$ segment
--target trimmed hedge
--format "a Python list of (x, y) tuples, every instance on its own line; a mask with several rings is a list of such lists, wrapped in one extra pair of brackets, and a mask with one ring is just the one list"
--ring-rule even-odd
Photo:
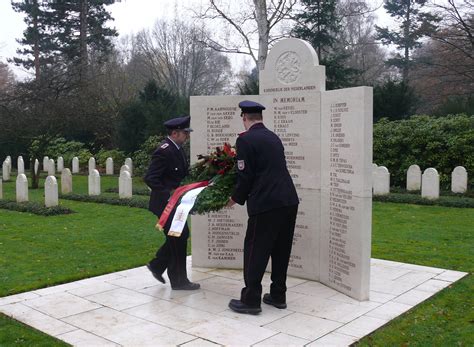
[(0, 208), (10, 210), (21, 212), (25, 212), (45, 216), (50, 216), (75, 213), (68, 208), (60, 206), (52, 207), (47, 207), (37, 202), (27, 202), (17, 203), (16, 201), (8, 200), (0, 200)]
[[(135, 195), (146, 196), (150, 196), (151, 191), (147, 188), (133, 188), (132, 190), (132, 194)], [(105, 192), (112, 193), (119, 193), (119, 189), (117, 188), (109, 188), (105, 190)]]
[(148, 201), (141, 199), (134, 198), (126, 199), (121, 199), (117, 197), (112, 197), (100, 195), (98, 196), (92, 196), (80, 194), (67, 194), (63, 195), (59, 195), (61, 199), (78, 201), (84, 202), (88, 202), (108, 204), (113, 205), (126, 206), (138, 208), (148, 209)]
[(391, 193), (387, 195), (373, 196), (373, 201), (384, 202), (400, 203), (422, 205), (434, 205), (446, 207), (467, 208), (474, 208), (474, 199), (465, 197), (451, 196), (441, 196), (436, 200), (431, 200), (423, 198), (419, 195), (411, 194)]
[(399, 187), (406, 187), (406, 173), (410, 165), (415, 164), (419, 165), (422, 171), (430, 167), (436, 168), (440, 176), (440, 187), (445, 190), (450, 189), (451, 173), (456, 166), (464, 166), (468, 173), (468, 190), (472, 190), (474, 183), (474, 115), (459, 114), (440, 117), (421, 115), (416, 115), (404, 120), (392, 121), (384, 118), (374, 124), (373, 143), (373, 162), (380, 166), (386, 166), (391, 174), (391, 185)]

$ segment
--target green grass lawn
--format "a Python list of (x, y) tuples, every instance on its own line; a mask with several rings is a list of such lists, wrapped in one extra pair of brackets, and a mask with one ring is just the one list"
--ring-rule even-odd
[[(150, 259), (163, 240), (163, 235), (154, 230), (155, 218), (151, 213), (143, 209), (61, 200), (61, 204), (75, 211), (75, 214), (46, 217), (0, 209), (0, 297), (12, 294), (142, 265)], [(385, 203), (373, 203), (373, 257), (469, 272), (473, 272), (474, 256), (474, 209), (465, 209)], [(470, 275), (361, 341), (361, 345), (392, 346), (406, 345), (429, 346), (473, 345), (473, 305), (474, 281)], [(0, 346), (63, 345), (63, 343), (0, 314)], [(74, 176), (74, 193), (87, 193), (87, 176)], [(102, 190), (118, 186), (117, 177), (102, 177)], [(6, 182), (4, 186), (4, 198), (14, 200), (14, 182)], [(43, 200), (43, 189), (30, 191), (30, 200)], [(135, 180), (134, 185), (143, 187), (143, 183)]]

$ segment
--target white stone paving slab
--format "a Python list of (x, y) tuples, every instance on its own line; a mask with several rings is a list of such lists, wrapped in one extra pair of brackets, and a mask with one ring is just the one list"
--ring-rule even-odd
[(320, 346), (329, 347), (327, 346), (336, 347), (343, 347), (348, 346), (357, 341), (358, 339), (356, 337), (338, 333), (333, 332), (322, 337), (307, 345), (308, 346)]
[(314, 340), (338, 328), (344, 324), (337, 322), (300, 313), (294, 313), (290, 315), (264, 326), (266, 328), (294, 336), (310, 340)]
[(255, 346), (269, 346), (267, 347), (274, 346), (303, 346), (307, 345), (310, 341), (308, 340), (289, 335), (280, 333), (278, 334), (273, 336), (261, 342), (254, 345)]
[(23, 304), (55, 318), (62, 318), (99, 308), (102, 306), (95, 303), (73, 295), (68, 293), (58, 293), (60, 294), (46, 296), (24, 301)]
[(97, 346), (119, 346), (119, 345), (110, 341), (97, 336), (91, 333), (79, 329), (74, 331), (59, 335), (56, 337), (74, 346), (84, 347)]
[[(268, 346), (347, 346), (384, 325), (463, 277), (467, 273), (372, 258), (370, 300), (361, 302), (316, 282), (289, 277), (287, 297), (288, 309), (281, 310), (262, 303), (262, 313), (258, 315), (240, 315), (228, 309), (228, 301), (232, 298), (238, 298), (243, 284), (242, 273), (238, 270), (221, 270), (191, 267), (191, 257), (188, 261), (188, 275), (201, 284), (201, 291), (173, 291), (168, 284), (158, 283), (144, 266), (114, 273), (0, 298), (0, 312), (75, 346), (154, 346), (158, 345), (181, 346), (245, 346), (249, 345)], [(269, 274), (265, 274), (262, 284), (264, 292), (268, 292), (271, 281)]]
[[(222, 317), (217, 320), (197, 325), (185, 331), (190, 334), (224, 345), (242, 345), (246, 346), (251, 345), (266, 339), (276, 334), (273, 330), (268, 329), (231, 319)], [(236, 334), (237, 331), (241, 333)]]
[(91, 295), (86, 297), (89, 301), (95, 302), (104, 306), (112, 308), (116, 310), (122, 310), (133, 307), (156, 300), (154, 297), (150, 296), (131, 290), (123, 288), (119, 288), (113, 290)]

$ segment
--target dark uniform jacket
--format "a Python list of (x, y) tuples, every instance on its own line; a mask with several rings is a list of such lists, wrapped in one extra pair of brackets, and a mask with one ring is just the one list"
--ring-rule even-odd
[(153, 154), (151, 162), (145, 177), (146, 184), (152, 189), (149, 204), (149, 210), (159, 217), (166, 206), (172, 190), (176, 189), (188, 173), (189, 165), (185, 156), (183, 149), (178, 150), (175, 144), (167, 137), (160, 145)]
[(249, 216), (261, 213), (282, 207), (296, 205), (300, 203), (293, 182), (287, 168), (286, 163), (283, 144), (276, 134), (269, 130), (261, 123), (256, 123), (249, 130), (239, 136), (236, 141), (237, 157), (237, 170), (238, 174), (237, 183), (231, 198), (237, 203), (242, 205), (247, 201), (247, 208)]

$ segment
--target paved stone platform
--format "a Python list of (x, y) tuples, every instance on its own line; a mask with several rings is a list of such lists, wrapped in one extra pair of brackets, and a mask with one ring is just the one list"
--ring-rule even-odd
[[(188, 276), (201, 284), (201, 291), (172, 291), (169, 286), (157, 282), (145, 267), (141, 267), (6, 297), (0, 298), (0, 311), (35, 328), (76, 346), (153, 346), (174, 345), (187, 346), (243, 345), (268, 346), (346, 346), (367, 335), (466, 275), (461, 272), (376, 259), (372, 259), (370, 301), (358, 302), (319, 283), (295, 278), (288, 278), (288, 309), (280, 310), (262, 303), (263, 312), (256, 316), (235, 314), (226, 307), (231, 298), (238, 298), (243, 283), (242, 270), (232, 270), (191, 268), (191, 258), (188, 256)], [(264, 293), (268, 291), (270, 280), (267, 273), (263, 281)]]

